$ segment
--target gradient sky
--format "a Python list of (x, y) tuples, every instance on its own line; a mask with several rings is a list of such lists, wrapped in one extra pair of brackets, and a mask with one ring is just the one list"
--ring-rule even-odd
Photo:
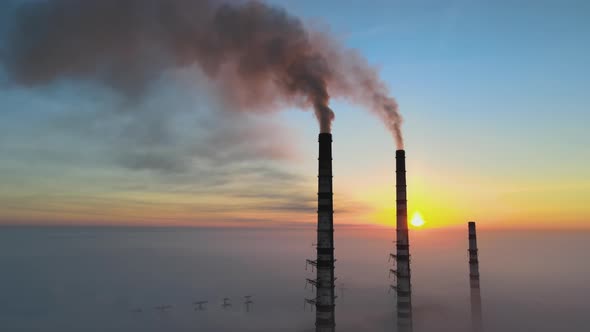
[[(462, 225), (469, 219), (478, 220), (483, 227), (590, 228), (590, 144), (587, 88), (590, 84), (590, 4), (586, 1), (298, 1), (279, 0), (273, 2), (315, 26), (332, 31), (346, 45), (358, 50), (380, 69), (403, 113), (407, 156), (410, 213), (419, 210), (430, 227)], [(285, 110), (272, 116), (231, 115), (221, 116), (223, 104), (191, 68), (166, 73), (142, 100), (130, 103), (112, 91), (95, 83), (64, 80), (30, 88), (14, 85), (0, 67), (0, 224), (113, 224), (222, 226), (245, 225), (275, 225), (284, 222), (314, 222), (317, 164), (317, 123), (310, 111)], [(334, 150), (335, 223), (394, 224), (394, 140), (377, 118), (359, 108), (335, 99)]]

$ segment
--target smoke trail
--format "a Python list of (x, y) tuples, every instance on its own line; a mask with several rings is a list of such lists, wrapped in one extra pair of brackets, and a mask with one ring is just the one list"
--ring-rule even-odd
[(283, 10), (258, 1), (184, 0), (47, 0), (20, 3), (6, 42), (3, 61), (11, 77), (20, 84), (29, 85), (45, 84), (61, 78), (97, 79), (131, 95), (140, 95), (148, 84), (168, 68), (196, 65), (214, 82), (234, 110), (241, 111), (271, 111), (282, 106), (312, 107), (319, 121), (321, 132), (330, 132), (334, 114), (329, 105), (330, 97), (345, 97), (367, 106), (382, 117), (401, 147), (401, 120), (395, 100), (388, 96), (387, 90), (375, 71), (356, 53), (340, 46), (331, 38), (304, 26), (298, 18), (291, 16)]

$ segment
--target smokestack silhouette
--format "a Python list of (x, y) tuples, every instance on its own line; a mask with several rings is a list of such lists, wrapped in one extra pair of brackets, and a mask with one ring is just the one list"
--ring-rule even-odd
[(482, 319), (482, 309), (480, 289), (479, 264), (478, 259), (477, 237), (476, 234), (476, 224), (473, 220), (468, 223), (469, 254), (470, 280), (470, 294), (471, 308), (472, 330), (475, 332), (481, 332), (483, 328)]
[(397, 239), (396, 246), (397, 250), (396, 257), (396, 263), (397, 271), (396, 275), (397, 281), (397, 317), (398, 331), (403, 332), (410, 332), (413, 330), (412, 313), (411, 288), (411, 279), (410, 258), (409, 239), (407, 209), (406, 174), (405, 155), (405, 150), (396, 150), (396, 200), (397, 212), (396, 227)]
[(335, 329), (335, 296), (334, 273), (334, 250), (333, 207), (332, 174), (332, 135), (328, 133), (320, 133), (319, 138), (318, 204), (317, 245), (317, 275), (316, 300), (316, 332), (333, 332)]
[(287, 107), (312, 108), (319, 122), (321, 133), (330, 133), (334, 114), (329, 105), (331, 97), (339, 97), (360, 104), (381, 118), (396, 140), (399, 149), (403, 148), (401, 129), (402, 120), (396, 103), (376, 70), (355, 51), (344, 47), (328, 34), (311, 29), (282, 9), (259, 1), (187, 0), (54, 0), (50, 1), (22, 1), (11, 16), (13, 24), (8, 31), (0, 60), (13, 82), (28, 86), (42, 85), (64, 79), (94, 80), (134, 97), (139, 96), (167, 70), (196, 66), (219, 91), (228, 111), (249, 112), (270, 112)]

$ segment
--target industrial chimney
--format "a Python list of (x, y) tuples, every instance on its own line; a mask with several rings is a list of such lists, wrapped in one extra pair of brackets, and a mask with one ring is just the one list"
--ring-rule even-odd
[(405, 155), (405, 150), (396, 150), (396, 204), (397, 208), (396, 229), (397, 236), (396, 249), (396, 269), (395, 273), (397, 281), (397, 317), (398, 331), (403, 332), (411, 332), (413, 328), (412, 321), (411, 284), (410, 256), (407, 211), (406, 176)]
[(482, 331), (482, 310), (480, 290), (480, 282), (479, 271), (478, 254), (476, 230), (476, 224), (473, 220), (468, 223), (469, 254), (470, 280), (470, 295), (471, 307), (472, 329), (474, 332), (478, 332)]
[(333, 202), (332, 179), (332, 135), (329, 133), (319, 133), (319, 140), (318, 204), (317, 245), (317, 262), (316, 297), (315, 301), (316, 307), (316, 332), (333, 332), (335, 329), (335, 311), (334, 256)]

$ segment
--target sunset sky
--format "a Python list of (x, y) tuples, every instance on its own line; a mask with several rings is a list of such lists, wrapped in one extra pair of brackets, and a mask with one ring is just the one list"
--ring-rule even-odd
[[(378, 68), (403, 113), (408, 175), (409, 214), (419, 211), (429, 227), (452, 227), (476, 219), (483, 228), (590, 228), (590, 119), (588, 91), (590, 84), (590, 22), (586, 18), (590, 5), (588, 1), (406, 1), (300, 1), (272, 0), (316, 29), (329, 30), (348, 47), (356, 49)], [(149, 87), (149, 94), (131, 101), (109, 88), (89, 80), (61, 79), (33, 87), (14, 83), (1, 63), (4, 40), (0, 38), (0, 225), (54, 225), (257, 226), (299, 222), (315, 223), (318, 123), (310, 110), (280, 109), (271, 114), (228, 113), (223, 100), (193, 66), (166, 72)], [(394, 225), (395, 141), (376, 116), (343, 100), (334, 100), (330, 103), (336, 114), (333, 129), (335, 224)], [(0, 30), (6, 32), (10, 26), (8, 2), (0, 5)]]

